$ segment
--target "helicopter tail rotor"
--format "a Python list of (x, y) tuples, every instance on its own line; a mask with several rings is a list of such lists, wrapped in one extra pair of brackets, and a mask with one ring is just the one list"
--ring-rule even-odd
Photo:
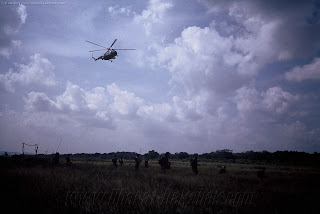
[(92, 60), (93, 58), (96, 62), (97, 59), (93, 57), (93, 52), (92, 55)]

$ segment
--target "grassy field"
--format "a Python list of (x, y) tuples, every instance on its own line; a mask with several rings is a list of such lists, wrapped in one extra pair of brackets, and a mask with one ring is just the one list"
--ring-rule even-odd
[(135, 171), (133, 161), (125, 160), (124, 166), (113, 167), (110, 160), (96, 162), (80, 161), (73, 161), (72, 166), (66, 166), (63, 161), (60, 166), (54, 167), (44, 164), (16, 164), (7, 159), (1, 166), (1, 192), (3, 208), (9, 209), (9, 213), (18, 213), (29, 211), (36, 213), (318, 213), (320, 167), (296, 166), (278, 166), (266, 165), (266, 176), (262, 178), (257, 178), (257, 172), (260, 165), (226, 163), (227, 171), (223, 174), (218, 173), (222, 163), (199, 162), (199, 175), (194, 175), (188, 162), (173, 161), (172, 169), (163, 174), (157, 161), (149, 161), (149, 168), (145, 168), (142, 162), (139, 170)]

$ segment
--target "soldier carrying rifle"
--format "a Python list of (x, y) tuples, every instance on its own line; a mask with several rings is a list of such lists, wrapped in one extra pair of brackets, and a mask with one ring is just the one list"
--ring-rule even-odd
[(198, 153), (197, 155), (196, 153), (194, 158), (190, 160), (190, 164), (192, 168), (192, 170), (196, 176), (198, 173), (198, 166), (200, 166), (198, 163), (198, 159), (197, 161), (198, 157)]

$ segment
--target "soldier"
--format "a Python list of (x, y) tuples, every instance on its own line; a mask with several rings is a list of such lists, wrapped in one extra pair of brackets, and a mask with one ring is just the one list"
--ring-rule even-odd
[(148, 168), (149, 167), (148, 163), (149, 159), (146, 159), (145, 162), (145, 167)]
[(222, 173), (220, 174), (225, 173), (226, 173), (226, 166), (224, 164), (221, 169), (220, 168), (219, 173)]
[(115, 168), (117, 168), (117, 159), (116, 154), (112, 160), (112, 162)]
[(70, 166), (72, 163), (70, 159), (70, 155), (68, 153), (66, 157), (66, 162), (67, 166)]
[(198, 154), (195, 154), (195, 155), (194, 159), (192, 159), (190, 160), (190, 164), (192, 168), (192, 170), (196, 176), (198, 173), (198, 166), (200, 166), (198, 163), (197, 157), (198, 159)]
[(52, 160), (52, 163), (54, 166), (58, 166), (59, 165), (60, 157), (59, 153), (57, 151), (56, 153)]
[(166, 169), (170, 169), (171, 162), (169, 162), (168, 158), (170, 153), (168, 152), (166, 152), (165, 156), (161, 158), (158, 162), (160, 165), (163, 172), (165, 173)]
[(265, 172), (266, 169), (267, 168), (264, 167), (260, 168), (259, 172), (258, 170), (257, 172), (257, 177), (261, 178), (259, 179), (264, 179), (262, 178), (266, 177)]
[(122, 156), (121, 155), (119, 162), (121, 167), (123, 164), (123, 160)]
[(135, 161), (135, 170), (138, 171), (141, 161), (140, 156), (140, 154), (136, 154)]

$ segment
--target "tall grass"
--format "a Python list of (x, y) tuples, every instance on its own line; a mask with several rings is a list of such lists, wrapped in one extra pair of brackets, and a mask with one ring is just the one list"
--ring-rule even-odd
[[(8, 185), (3, 186), (2, 196), (10, 191), (10, 187), (14, 189), (12, 199), (16, 196), (25, 201), (24, 209), (32, 208), (32, 212), (46, 213), (50, 212), (67, 213), (207, 213), (286, 213), (299, 211), (309, 213), (316, 211), (315, 206), (320, 188), (319, 182), (320, 168), (285, 166), (267, 166), (266, 177), (258, 178), (256, 174), (258, 165), (226, 164), (227, 172), (223, 174), (218, 173), (221, 163), (200, 163), (198, 175), (194, 175), (188, 162), (176, 162), (172, 165), (172, 169), (163, 173), (156, 161), (149, 161), (149, 168), (145, 168), (142, 163), (138, 171), (135, 170), (133, 161), (125, 160), (123, 167), (114, 168), (109, 159), (103, 162), (96, 162), (76, 161), (69, 167), (63, 165), (56, 167), (49, 166), (45, 167), (39, 165), (31, 167), (11, 167), (6, 169), (2, 176), (7, 177)], [(8, 204), (15, 205), (14, 200)], [(17, 179), (10, 183), (11, 178)]]

